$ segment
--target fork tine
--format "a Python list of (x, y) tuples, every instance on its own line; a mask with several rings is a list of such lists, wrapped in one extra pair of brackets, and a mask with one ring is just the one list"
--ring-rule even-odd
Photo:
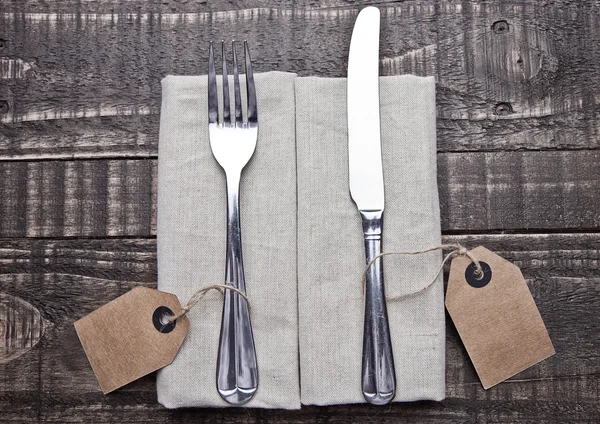
[(245, 60), (246, 76), (247, 92), (248, 102), (248, 110), (247, 114), (249, 123), (257, 123), (257, 103), (255, 85), (253, 76), (253, 72), (251, 60), (247, 42), (244, 41)]
[(234, 86), (235, 108), (235, 120), (236, 126), (243, 124), (242, 115), (242, 108), (240, 87), (239, 80), (238, 66), (237, 59), (235, 41), (232, 41), (233, 58), (234, 78)]
[(222, 67), (223, 89), (223, 124), (231, 124), (230, 107), (229, 87), (228, 82), (227, 66), (225, 50), (224, 45), (224, 41), (222, 41)]
[(210, 42), (209, 47), (209, 59), (208, 82), (208, 117), (209, 123), (218, 123), (218, 100), (217, 89), (216, 74), (214, 60), (213, 44), (214, 43)]

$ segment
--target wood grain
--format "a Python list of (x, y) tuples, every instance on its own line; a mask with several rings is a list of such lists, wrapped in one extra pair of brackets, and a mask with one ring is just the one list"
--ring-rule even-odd
[[(600, 152), (593, 150), (526, 152), (444, 153), (438, 155), (438, 177), (442, 216), (442, 228), (446, 231), (525, 230), (596, 229), (600, 222), (600, 210), (597, 206), (600, 193)], [(151, 159), (0, 162), (0, 195), (3, 201), (0, 205), (0, 237), (86, 237), (153, 236), (156, 231), (157, 160)]]
[(485, 245), (521, 267), (556, 347), (557, 355), (496, 387), (484, 392), (451, 324), (447, 331), (447, 399), (441, 403), (419, 402), (382, 409), (361, 405), (307, 407), (295, 412), (233, 409), (167, 411), (156, 403), (154, 376), (146, 377), (106, 397), (100, 393), (73, 329), (73, 321), (137, 285), (154, 287), (156, 278), (156, 174), (161, 80), (166, 74), (185, 75), (205, 73), (208, 40), (248, 38), (257, 71), (277, 70), (332, 77), (345, 76), (349, 41), (355, 16), (367, 0), (230, 1), (226, 0), (25, 0), (0, 3), (0, 238), (0, 296), (25, 317), (19, 328), (40, 342), (26, 344), (19, 357), (6, 355), (7, 302), (0, 306), (0, 384), (0, 422), (184, 423), (189, 422), (254, 423), (270, 421), (288, 423), (458, 422), (479, 423), (600, 423), (599, 315), (600, 207), (600, 7), (595, 0), (532, 0), (417, 0), (382, 2), (381, 75), (435, 75), (437, 82), (438, 177), (445, 241)]
[[(317, 4), (305, 3), (306, 8), (284, 3), (276, 7), (258, 7), (265, 2), (242, 2), (235, 11), (228, 2), (194, 2), (181, 6), (149, 4), (132, 1), (120, 8), (112, 9), (109, 2), (82, 4), (80, 13), (70, 13), (69, 3), (55, 3), (52, 12), (44, 12), (28, 3), (0, 8), (0, 38), (6, 40), (0, 55), (4, 85), (0, 88), (0, 100), (7, 102), (8, 111), (0, 114), (0, 160), (84, 157), (155, 157), (157, 153), (157, 127), (160, 104), (160, 81), (166, 74), (200, 74), (206, 71), (208, 40), (242, 36), (251, 42), (258, 71), (277, 70), (297, 72), (301, 75), (345, 76), (348, 45), (359, 2), (342, 6), (336, 1)], [(566, 2), (548, 2), (542, 5), (534, 1), (480, 3), (474, 0), (460, 3), (449, 1), (391, 2), (382, 6), (382, 75), (410, 73), (436, 76), (438, 84), (439, 147), (441, 151), (598, 149), (598, 96), (600, 82), (599, 11), (586, 1), (578, 7)], [(276, 39), (272, 34), (273, 27), (279, 28)]]
[(0, 363), (7, 363), (25, 353), (35, 346), (40, 340), (44, 333), (44, 323), (38, 310), (26, 301), (6, 293), (0, 293)]
[(156, 160), (93, 160), (89, 161), (61, 161), (5, 162), (0, 165), (0, 192), (3, 199), (0, 209), (3, 219), (0, 223), (0, 234), (5, 237), (98, 236), (132, 235), (143, 236), (155, 233), (156, 177)]
[(110, 300), (138, 285), (153, 287), (156, 279), (155, 240), (141, 239), (89, 240), (40, 240), (20, 239), (0, 241), (0, 291), (10, 291), (38, 308), (49, 329), (39, 345), (8, 364), (0, 364), (0, 408), (4, 422), (140, 422), (159, 423), (198, 420), (255, 423), (267, 418), (282, 422), (330, 421), (366, 423), (382, 419), (425, 422), (469, 421), (474, 413), (485, 418), (484, 422), (567, 422), (582, 422), (600, 416), (598, 385), (600, 381), (600, 364), (597, 360), (597, 341), (600, 336), (600, 324), (596, 318), (600, 310), (600, 282), (597, 272), (600, 256), (600, 235), (585, 233), (569, 234), (454, 236), (444, 238), (444, 242), (460, 242), (470, 247), (482, 244), (520, 266), (547, 326), (557, 352), (555, 356), (488, 391), (483, 390), (452, 325), (448, 327), (447, 350), (447, 399), (441, 403), (427, 402), (394, 405), (388, 409), (349, 405), (324, 408), (305, 408), (295, 412), (229, 409), (168, 411), (156, 403), (154, 376), (146, 377), (106, 397), (101, 394), (73, 328), (73, 322)]

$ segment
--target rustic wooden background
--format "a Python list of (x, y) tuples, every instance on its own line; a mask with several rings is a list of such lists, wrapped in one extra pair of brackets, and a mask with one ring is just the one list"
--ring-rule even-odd
[(447, 335), (447, 399), (441, 403), (421, 402), (378, 408), (364, 405), (304, 408), (295, 412), (233, 409), (168, 411), (156, 403), (155, 376), (148, 376), (108, 396), (102, 396), (73, 329), (74, 321), (137, 285), (156, 286), (156, 169), (161, 78), (168, 74), (197, 74), (205, 71), (209, 39), (249, 39), (258, 71), (276, 70), (295, 71), (301, 75), (344, 76), (352, 26), (358, 10), (367, 1), (313, 0), (254, 1), (200, 0), (0, 0), (0, 421), (13, 423), (50, 422), (145, 422), (150, 423), (282, 421), (287, 423), (462, 422), (600, 422), (600, 136), (600, 3), (596, 1), (536, 1), (412, 0), (382, 3), (381, 74), (435, 75), (438, 83), (438, 163), (444, 240), (490, 247), (521, 267), (555, 344), (558, 354), (501, 385), (484, 392), (451, 323)]

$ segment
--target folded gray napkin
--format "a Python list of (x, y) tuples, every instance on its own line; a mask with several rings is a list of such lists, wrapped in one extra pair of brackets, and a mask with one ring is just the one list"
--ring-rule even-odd
[[(298, 353), (298, 330), (296, 252), (296, 184), (294, 74), (274, 72), (255, 75), (259, 120), (259, 135), (256, 150), (242, 176), (240, 200), (244, 263), (259, 370), (259, 387), (255, 396), (246, 406), (253, 407), (296, 409), (300, 407)], [(157, 251), (158, 255), (158, 289), (176, 294), (182, 303), (187, 301), (196, 290), (206, 285), (225, 281), (226, 199), (224, 174), (212, 155), (208, 139), (207, 78), (203, 77), (168, 77), (164, 79), (159, 142)], [(158, 401), (168, 408), (188, 407), (227, 406), (216, 391), (216, 364), (223, 298), (213, 292), (205, 297), (189, 314), (191, 328), (174, 362), (159, 372), (157, 381)]]
[[(296, 82), (296, 133), (298, 182), (298, 281), (301, 387), (302, 404), (326, 405), (364, 402), (361, 390), (361, 362), (364, 309), (361, 282), (365, 264), (361, 220), (349, 193), (346, 103), (346, 79), (298, 78)], [(441, 242), (440, 220), (436, 177), (435, 94), (435, 79), (410, 76), (380, 78), (381, 132), (385, 187), (385, 204), (383, 238), (383, 251), (418, 250), (437, 245)], [(442, 277), (424, 293), (387, 303), (397, 382), (396, 401), (441, 400), (445, 395), (445, 330)], [(383, 259), (387, 295), (409, 293), (425, 286), (433, 279), (440, 265), (441, 253), (434, 252), (416, 256), (388, 256)]]
[[(324, 405), (363, 402), (360, 383), (363, 321), (362, 275), (365, 265), (360, 217), (349, 195), (345, 79), (297, 78), (291, 73), (256, 74), (260, 128), (256, 152), (243, 173), (241, 192), (241, 218), (246, 278), (259, 365), (259, 390), (247, 407), (299, 408), (300, 403)], [(226, 201), (224, 175), (212, 155), (208, 139), (205, 77), (167, 77), (163, 82), (159, 154), (158, 199), (158, 288), (178, 295), (184, 303), (200, 286), (224, 281)], [(440, 222), (436, 180), (435, 93), (433, 78), (403, 77), (381, 77), (381, 123), (386, 197), (383, 246), (385, 251), (421, 249), (440, 244)], [(387, 303), (397, 376), (397, 401), (444, 398), (444, 368), (445, 338), (442, 278), (424, 293)], [(217, 394), (215, 379), (222, 299), (212, 292), (190, 313), (191, 329), (174, 363), (158, 372), (158, 401), (169, 408), (196, 406), (228, 406)], [(425, 286), (434, 276), (442, 256), (436, 252), (417, 256), (385, 257), (384, 266), (387, 293), (393, 295), (411, 292)]]

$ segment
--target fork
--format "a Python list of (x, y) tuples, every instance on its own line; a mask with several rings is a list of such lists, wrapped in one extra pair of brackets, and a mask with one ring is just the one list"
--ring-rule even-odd
[[(227, 213), (226, 283), (243, 292), (245, 288), (239, 206), (239, 187), (242, 171), (254, 153), (257, 141), (258, 127), (256, 93), (250, 56), (247, 41), (244, 45), (247, 95), (247, 123), (242, 120), (242, 107), (235, 40), (232, 44), (233, 58), (235, 116), (231, 116), (228, 78), (224, 42), (221, 43), (223, 84), (223, 122), (219, 123), (218, 98), (213, 46), (211, 41), (209, 48), (208, 97), (208, 115), (210, 144), (213, 155), (225, 172), (227, 195)], [(258, 390), (258, 371), (254, 341), (247, 301), (240, 295), (230, 290), (225, 290), (217, 368), (217, 389), (221, 397), (230, 404), (241, 405), (249, 401)]]

